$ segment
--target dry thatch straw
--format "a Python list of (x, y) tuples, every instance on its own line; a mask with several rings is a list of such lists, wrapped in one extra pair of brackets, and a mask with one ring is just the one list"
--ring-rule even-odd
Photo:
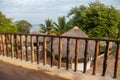
[[(29, 34), (40, 34), (44, 35), (45, 34), (38, 32), (40, 31), (33, 31)], [(39, 36), (38, 39), (39, 43), (43, 43), (43, 36)], [(37, 41), (35, 35), (34, 37), (34, 43), (38, 43), (35, 41)], [(51, 40), (50, 39), (48, 36), (46, 39), (47, 42)]]

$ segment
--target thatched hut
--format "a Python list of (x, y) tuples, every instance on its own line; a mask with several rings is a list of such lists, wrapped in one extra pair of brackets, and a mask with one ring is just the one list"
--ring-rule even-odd
[[(68, 36), (77, 37), (88, 38), (88, 36), (80, 29), (78, 27), (74, 27), (74, 28), (63, 34), (60, 36)], [(82, 66), (84, 61), (84, 57), (85, 47), (85, 41), (83, 40), (79, 40), (79, 51), (78, 58), (79, 60), (78, 61), (80, 65), (79, 66), (79, 70), (80, 70), (84, 69), (82, 67), (84, 66)], [(93, 41), (89, 41), (88, 44), (88, 54), (87, 58), (88, 62), (92, 62), (91, 61), (94, 56), (95, 42)], [(72, 63), (74, 63), (75, 57), (75, 42), (76, 44), (75, 39), (70, 39), (70, 52), (71, 64), (75, 65)], [(67, 50), (67, 39), (63, 38), (62, 41), (62, 62), (65, 63), (66, 62)], [(57, 61), (58, 60), (59, 48), (58, 50), (59, 46), (59, 42), (58, 38), (55, 38), (54, 41), (53, 46), (54, 44), (54, 50), (55, 60)], [(51, 46), (51, 43), (49, 43), (47, 47), (49, 53), (50, 51), (51, 53), (51, 48), (50, 50)], [(89, 65), (89, 69), (91, 64), (92, 63), (89, 63), (88, 67)]]

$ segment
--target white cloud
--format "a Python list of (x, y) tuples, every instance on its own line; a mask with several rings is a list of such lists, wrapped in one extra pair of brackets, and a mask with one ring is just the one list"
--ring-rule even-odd
[[(0, 0), (0, 11), (1, 11), (6, 15), (9, 17), (11, 17), (15, 20), (24, 19), (29, 21), (33, 23), (40, 23), (44, 22), (45, 19), (50, 18), (54, 20), (56, 20), (58, 16), (64, 15), (68, 15), (67, 14), (72, 7), (82, 5), (80, 4), (86, 5), (91, 1), (96, 1), (94, 0)], [(102, 2), (108, 5), (112, 5), (118, 8), (120, 8), (120, 1), (118, 0), (99, 0)]]

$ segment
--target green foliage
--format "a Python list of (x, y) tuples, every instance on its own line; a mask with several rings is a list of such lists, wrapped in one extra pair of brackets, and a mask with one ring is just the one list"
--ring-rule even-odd
[(17, 29), (18, 27), (18, 32), (21, 33), (27, 34), (30, 33), (30, 30), (32, 26), (28, 21), (24, 20), (19, 20), (21, 21), (16, 21)]
[(8, 18), (6, 18), (6, 16), (0, 12), (0, 32), (17, 32), (17, 27), (16, 26), (12, 21), (12, 19)]
[(70, 23), (71, 22), (73, 26), (78, 26), (84, 31), (85, 31), (88, 36), (93, 37), (100, 38), (105, 36), (111, 38), (120, 38), (120, 25), (119, 27), (120, 21), (120, 11), (111, 6), (110, 7), (106, 6), (98, 1), (97, 1), (90, 3), (89, 6), (84, 6), (82, 5), (78, 7), (72, 8), (68, 14), (68, 17), (71, 17)]
[(63, 33), (67, 31), (73, 27), (70, 26), (70, 22), (66, 22), (66, 20), (65, 16), (61, 16), (63, 17), (58, 17), (58, 22), (57, 23), (52, 21), (52, 20), (49, 19), (45, 20), (45, 26), (44, 24), (40, 24), (40, 32), (46, 34), (57, 34), (58, 35)]
[(58, 35), (63, 33), (67, 31), (72, 28), (73, 27), (71, 27), (69, 22), (66, 22), (65, 16), (61, 16), (63, 17), (58, 17), (58, 23), (54, 22), (55, 27), (54, 28), (55, 33), (58, 34)]
[(46, 20), (45, 21), (45, 26), (44, 24), (40, 24), (40, 32), (46, 34), (51, 34), (53, 31), (53, 24), (52, 20), (48, 19)]

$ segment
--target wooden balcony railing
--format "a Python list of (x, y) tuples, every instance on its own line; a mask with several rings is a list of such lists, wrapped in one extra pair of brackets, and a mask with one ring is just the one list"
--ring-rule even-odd
[[(78, 54), (80, 54), (79, 51), (79, 47), (82, 45), (79, 45), (79, 41), (81, 40), (85, 40), (84, 57), (83, 61), (84, 59), (83, 73), (85, 73), (87, 72), (86, 67), (87, 69), (88, 49), (89, 47), (87, 46), (89, 45), (88, 42), (90, 41), (94, 41), (95, 43), (95, 47), (93, 63), (93, 70), (92, 72), (94, 76), (96, 74), (97, 62), (99, 54), (99, 42), (102, 41), (106, 42), (106, 47), (104, 55), (103, 66), (102, 76), (105, 76), (106, 72), (108, 66), (107, 65), (109, 53), (109, 46), (110, 42), (114, 42), (117, 46), (116, 51), (114, 67), (113, 77), (116, 78), (117, 78), (118, 74), (118, 66), (120, 69), (120, 40), (112, 40), (102, 39), (84, 38), (78, 37), (60, 36), (45, 35), (31, 34), (25, 34), (7, 33), (0, 33), (0, 55), (1, 55), (13, 58), (29, 61), (31, 61), (31, 63), (37, 62), (37, 64), (42, 63), (44, 65), (48, 64), (47, 55), (48, 57), (47, 46), (50, 42), (51, 44), (50, 52), (51, 50), (50, 59), (51, 61), (49, 65), (51, 65), (51, 67), (56, 66), (54, 65), (55, 55), (54, 50), (55, 45), (57, 45), (58, 47), (58, 61), (57, 65), (59, 69), (62, 67), (62, 53), (63, 47), (62, 42), (63, 44), (63, 39), (65, 39), (67, 40), (66, 45), (66, 61), (65, 66), (66, 64), (66, 70), (69, 70), (70, 68), (71, 59), (70, 54), (71, 49), (70, 51), (71, 44), (70, 46), (70, 40), (73, 39), (75, 40), (75, 47), (71, 47), (75, 49), (74, 70), (74, 71), (78, 71)], [(56, 44), (54, 45), (54, 38), (58, 39), (58, 44)], [(43, 37), (42, 40), (43, 38), (42, 42), (39, 41), (39, 37)], [(48, 43), (47, 38), (51, 39), (50, 40)], [(41, 60), (41, 55), (43, 55), (42, 58), (44, 60)], [(39, 43), (42, 43), (42, 49), (40, 46), (41, 44)], [(36, 47), (34, 44), (36, 43)], [(35, 40), (36, 38), (36, 41)]]

